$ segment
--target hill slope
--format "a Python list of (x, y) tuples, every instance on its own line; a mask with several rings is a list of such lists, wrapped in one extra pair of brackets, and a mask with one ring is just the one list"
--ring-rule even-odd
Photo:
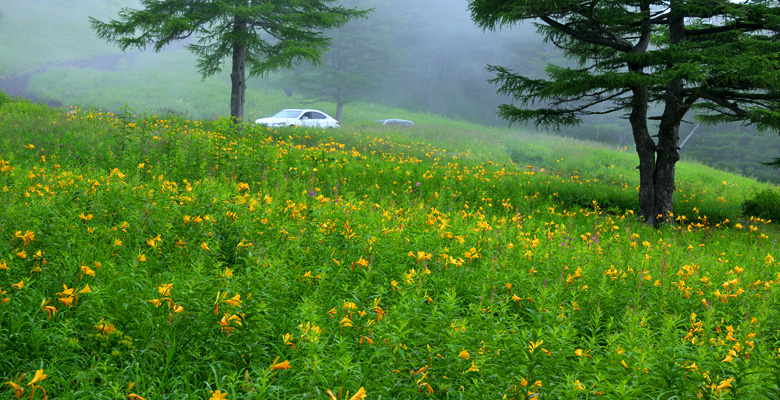
[[(139, 396), (146, 398), (328, 398), (426, 398), (526, 398), (536, 393), (553, 398), (711, 396), (777, 394), (778, 288), (776, 238), (764, 220), (725, 222), (694, 211), (675, 227), (648, 229), (617, 204), (609, 213), (600, 204), (635, 193), (624, 170), (622, 154), (552, 139), (443, 127), (388, 132), (371, 128), (325, 132), (299, 129), (271, 130), (251, 125), (239, 131), (226, 120), (194, 121), (177, 118), (74, 110), (67, 112), (17, 102), (1, 105), (0, 201), (5, 205), (0, 221), (0, 323), (1, 379), (26, 396), (33, 391), (64, 399)], [(691, 170), (680, 175), (687, 199), (701, 205), (727, 204), (748, 190), (740, 177), (710, 185), (706, 180), (723, 176)], [(582, 176), (567, 167), (585, 159)], [(512, 163), (532, 159), (546, 160), (544, 164)], [(584, 166), (604, 177), (586, 176)]]

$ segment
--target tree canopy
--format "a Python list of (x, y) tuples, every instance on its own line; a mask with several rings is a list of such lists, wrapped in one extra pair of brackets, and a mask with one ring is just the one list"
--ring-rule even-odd
[[(503, 104), (498, 113), (510, 122), (527, 122), (554, 128), (580, 124), (582, 116), (622, 112), (628, 115), (640, 162), (639, 206), (645, 221), (651, 224), (672, 220), (675, 164), (679, 159), (679, 126), (690, 111), (703, 122), (711, 123), (739, 121), (765, 131), (780, 129), (780, 7), (774, 1), (752, 0), (736, 3), (726, 0), (609, 0), (605, 1), (535, 0), (469, 0), (469, 6), (473, 20), (484, 29), (493, 30), (527, 21), (535, 22), (539, 33), (561, 50), (575, 63), (575, 67), (547, 65), (547, 79), (532, 79), (502, 66), (490, 66), (499, 93), (511, 96), (518, 104)], [(658, 109), (658, 116), (649, 114)], [(651, 136), (651, 126), (657, 133)]]
[(245, 98), (247, 65), (249, 76), (263, 75), (283, 68), (290, 68), (295, 62), (303, 60), (318, 62), (322, 53), (328, 49), (330, 38), (324, 35), (323, 30), (340, 26), (353, 18), (365, 15), (367, 11), (346, 8), (339, 5), (337, 0), (281, 0), (269, 1), (247, 0), (140, 0), (143, 8), (139, 10), (125, 8), (120, 11), (118, 19), (105, 22), (90, 18), (92, 26), (99, 37), (118, 44), (123, 51), (129, 48), (145, 49), (149, 45), (156, 51), (174, 42), (191, 38), (186, 47), (198, 57), (198, 68), (204, 78), (220, 72), (226, 58), (231, 57), (231, 116), (238, 121), (243, 119)]

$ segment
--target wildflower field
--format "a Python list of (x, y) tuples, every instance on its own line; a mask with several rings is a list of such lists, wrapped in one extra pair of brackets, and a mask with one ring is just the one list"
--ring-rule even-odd
[(208, 121), (74, 109), (68, 112), (13, 100), (0, 106), (0, 398), (115, 399), (529, 399), (779, 398), (780, 394), (780, 258), (776, 225), (727, 208), (715, 217), (703, 214), (707, 206), (737, 205), (746, 194), (746, 177), (714, 182), (691, 171), (681, 173), (678, 224), (654, 229), (639, 223), (630, 205), (636, 198), (634, 171), (619, 164), (580, 165), (603, 175), (598, 179), (565, 167), (558, 170), (521, 162), (520, 150), (460, 149), (415, 138), (418, 132), (344, 128), (334, 131), (236, 126), (225, 120)]

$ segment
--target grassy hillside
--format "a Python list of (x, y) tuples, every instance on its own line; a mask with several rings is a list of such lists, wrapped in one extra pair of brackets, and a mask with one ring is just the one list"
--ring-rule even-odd
[[(1, 398), (143, 398), (147, 399), (432, 398), (611, 398), (774, 397), (780, 393), (777, 235), (766, 221), (740, 218), (737, 204), (761, 186), (746, 179), (691, 165), (681, 165), (678, 200), (691, 210), (675, 225), (653, 230), (639, 223), (625, 200), (635, 196), (632, 154), (554, 138), (469, 129), (466, 125), (393, 130), (365, 126), (326, 131), (234, 126), (226, 120), (188, 120), (176, 117), (83, 110), (56, 110), (14, 101), (0, 106), (0, 202), (0, 341)], [(707, 209), (728, 211), (730, 221), (704, 213)]]

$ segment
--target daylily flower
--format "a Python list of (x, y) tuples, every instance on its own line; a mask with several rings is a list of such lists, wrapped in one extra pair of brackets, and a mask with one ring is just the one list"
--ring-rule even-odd
[(74, 300), (74, 297), (72, 296), (66, 296), (64, 297), (60, 297), (58, 300), (64, 304), (70, 307), (72, 304)]
[(27, 385), (28, 386), (33, 385), (47, 378), (47, 375), (43, 374), (43, 369), (38, 369), (40, 370), (37, 370), (33, 378)]
[(462, 350), (459, 354), (458, 356), (461, 358), (465, 359), (469, 359), (470, 357), (470, 355), (468, 351), (464, 350)]
[(73, 294), (74, 290), (73, 288), (68, 288), (64, 283), (63, 285), (64, 289), (63, 292), (58, 292), (57, 295), (64, 296), (69, 296)]
[(221, 330), (227, 335), (231, 334), (235, 328), (230, 325), (231, 321), (235, 321), (235, 324), (240, 326), (242, 325), (241, 321), (241, 317), (237, 315), (233, 315), (225, 314), (219, 322), (220, 325), (222, 325)]
[(15, 231), (14, 237), (22, 239), (24, 243), (24, 246), (28, 245), (31, 242), (35, 240), (34, 233), (31, 231), (26, 231), (25, 234), (22, 234), (21, 231), (17, 231), (16, 233)]
[(207, 251), (211, 251), (211, 250), (206, 242), (204, 242), (199, 246), (203, 249)]
[(108, 334), (115, 330), (114, 324), (106, 323), (104, 319), (102, 319), (93, 327), (101, 333), (106, 334)]
[(365, 399), (366, 395), (366, 391), (365, 391), (364, 387), (360, 386), (362, 387), (348, 400), (360, 400)]
[(242, 300), (241, 302), (240, 297), (241, 297), (238, 293), (237, 295), (229, 299), (225, 300), (225, 302), (232, 306), (236, 306), (241, 307)]
[(289, 361), (287, 360), (280, 362), (277, 363), (278, 359), (278, 356), (274, 361), (274, 362), (270, 367), (271, 370), (282, 370), (291, 369), (291, 367)]
[(146, 400), (146, 399), (134, 393), (131, 393), (127, 395), (128, 398), (134, 400)]
[(208, 400), (228, 400), (227, 395), (228, 394), (221, 391), (222, 390), (219, 390), (211, 392), (211, 396)]
[(161, 296), (169, 296), (173, 285), (172, 283), (166, 283), (168, 284), (163, 284), (161, 285), (157, 288), (158, 292)]
[(44, 307), (43, 306), (43, 310), (47, 311), (48, 314), (48, 318), (46, 319), (50, 320), (52, 315), (52, 314), (57, 312), (57, 310), (55, 307), (48, 305)]
[(21, 399), (23, 395), (25, 389), (14, 382), (9, 381), (5, 383), (6, 385), (11, 386), (14, 390), (14, 394), (17, 399)]

